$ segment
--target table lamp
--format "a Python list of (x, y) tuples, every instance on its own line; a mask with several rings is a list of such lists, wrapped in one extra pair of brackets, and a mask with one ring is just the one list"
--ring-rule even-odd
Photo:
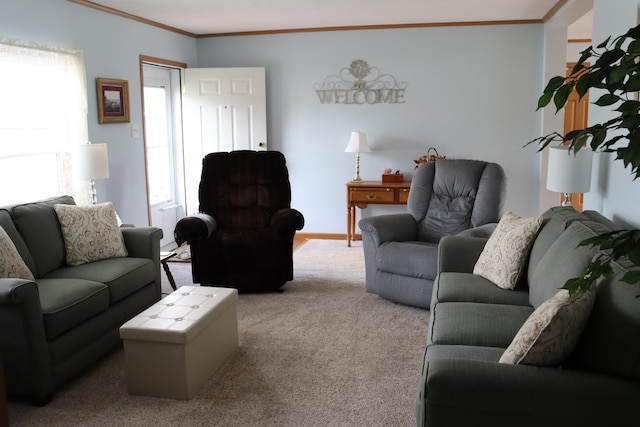
[(360, 176), (360, 152), (369, 152), (371, 151), (368, 145), (365, 133), (360, 131), (355, 131), (351, 133), (351, 137), (347, 147), (346, 146), (345, 152), (356, 152), (356, 172), (355, 176), (352, 180), (352, 182), (361, 182), (362, 180)]
[(90, 193), (92, 205), (97, 203), (97, 195), (95, 185), (95, 180), (109, 178), (108, 158), (107, 151), (107, 145), (103, 143), (95, 144), (88, 143), (83, 145), (76, 146), (74, 161), (75, 165), (74, 170), (75, 174), (78, 179), (90, 181)]
[(563, 193), (563, 197), (562, 206), (571, 206), (570, 198), (572, 194), (589, 192), (591, 184), (591, 176), (593, 152), (588, 148), (581, 148), (578, 152), (574, 152), (568, 145), (550, 147), (548, 161), (547, 186), (547, 190)]

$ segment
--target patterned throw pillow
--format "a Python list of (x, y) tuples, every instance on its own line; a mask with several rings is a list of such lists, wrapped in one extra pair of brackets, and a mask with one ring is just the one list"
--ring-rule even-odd
[(495, 230), (489, 238), (473, 269), (473, 274), (479, 275), (491, 281), (501, 288), (506, 289), (514, 289), (523, 271), (531, 246), (542, 223), (542, 217), (522, 218), (508, 211), (500, 220)]
[(115, 209), (111, 202), (87, 206), (81, 206), (61, 204), (53, 205), (60, 223), (65, 245), (67, 265), (75, 266), (90, 262), (109, 258), (124, 257), (128, 255), (120, 228), (118, 227)]
[(509, 346), (500, 358), (499, 362), (509, 364), (521, 364), (550, 367), (559, 366), (575, 347), (586, 324), (595, 302), (595, 286), (591, 286), (587, 291), (578, 290), (572, 297), (566, 289), (562, 289), (554, 296), (539, 306), (530, 316), (520, 329)]
[(29, 280), (34, 280), (34, 276), (23, 260), (13, 242), (4, 229), (0, 226), (0, 278), (19, 278)]

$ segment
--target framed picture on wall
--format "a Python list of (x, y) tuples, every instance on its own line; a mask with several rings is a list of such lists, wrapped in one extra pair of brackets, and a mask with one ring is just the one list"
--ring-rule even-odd
[(103, 78), (97, 78), (96, 80), (98, 103), (98, 118), (100, 124), (119, 123), (129, 123), (130, 119), (129, 104), (128, 81), (124, 80), (120, 80)]

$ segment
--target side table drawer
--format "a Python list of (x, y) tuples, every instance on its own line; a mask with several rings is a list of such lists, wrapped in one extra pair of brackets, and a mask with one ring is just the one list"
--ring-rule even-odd
[(407, 188), (400, 188), (402, 189), (398, 189), (399, 195), (398, 200), (399, 198), (399, 202), (403, 204), (407, 204), (409, 193), (409, 189)]
[(350, 197), (352, 201), (356, 202), (379, 203), (390, 203), (394, 202), (394, 193), (393, 189), (389, 188), (385, 189), (375, 188), (367, 189), (369, 188), (358, 188), (356, 189), (351, 189)]

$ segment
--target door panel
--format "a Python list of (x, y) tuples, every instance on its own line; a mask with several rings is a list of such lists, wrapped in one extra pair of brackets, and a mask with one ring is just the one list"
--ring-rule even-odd
[(267, 150), (265, 69), (261, 67), (249, 68), (189, 68), (185, 70), (185, 79), (183, 104), (184, 118), (184, 152), (187, 213), (197, 213), (199, 205), (197, 195), (200, 178), (202, 158), (207, 154), (213, 152), (241, 150)]

